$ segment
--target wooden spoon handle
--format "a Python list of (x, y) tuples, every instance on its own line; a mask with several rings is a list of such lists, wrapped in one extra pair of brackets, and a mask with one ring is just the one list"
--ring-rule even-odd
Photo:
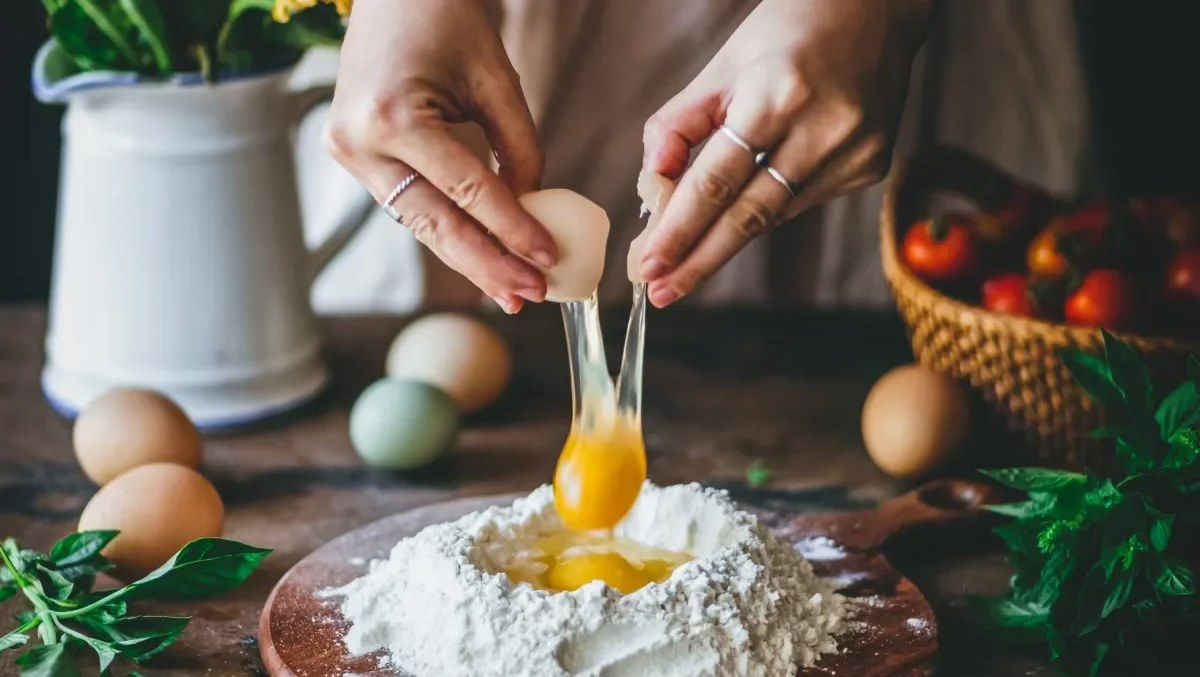
[(914, 490), (884, 502), (874, 509), (864, 511), (802, 515), (797, 518), (797, 525), (803, 532), (826, 535), (843, 547), (852, 551), (867, 552), (881, 549), (896, 537), (915, 529), (946, 528), (964, 525), (978, 519), (983, 506), (1000, 500), (1001, 492), (990, 485), (975, 481), (956, 479), (944, 479), (929, 482)]

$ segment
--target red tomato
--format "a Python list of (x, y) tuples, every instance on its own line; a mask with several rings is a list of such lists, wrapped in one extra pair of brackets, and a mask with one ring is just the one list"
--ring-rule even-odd
[[(1077, 265), (1094, 260), (1095, 255), (1104, 249), (1112, 219), (1112, 207), (1107, 201), (1097, 200), (1086, 205), (1074, 212), (1054, 219), (1032, 240), (1027, 252), (1027, 265), (1031, 274), (1040, 279), (1055, 280), (1062, 278), (1067, 272), (1071, 263)], [(1072, 252), (1064, 252), (1068, 246)], [(1075, 255), (1068, 261), (1070, 253)]]
[(977, 239), (968, 216), (957, 214), (921, 220), (909, 228), (902, 245), (902, 258), (911, 270), (925, 280), (942, 283), (962, 280), (976, 271), (979, 256)]
[(1037, 316), (1037, 310), (1029, 288), (1028, 280), (1025, 276), (1018, 274), (1003, 274), (991, 278), (985, 282), (982, 288), (983, 302), (984, 307), (990, 311), (1004, 314), (1027, 317), (1033, 317)]
[(1192, 304), (1200, 304), (1200, 247), (1190, 247), (1179, 250), (1166, 268), (1164, 294), (1170, 301)]
[(1064, 310), (1067, 322), (1074, 325), (1120, 329), (1126, 327), (1135, 317), (1138, 305), (1136, 288), (1130, 277), (1120, 271), (1111, 269), (1096, 269), (1089, 273), (1076, 291), (1067, 298)]

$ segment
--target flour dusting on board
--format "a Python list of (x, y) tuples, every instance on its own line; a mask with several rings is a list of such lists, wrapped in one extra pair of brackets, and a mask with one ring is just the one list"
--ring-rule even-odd
[(475, 674), (480, 675), (789, 675), (814, 664), (821, 654), (837, 651), (836, 636), (847, 628), (848, 602), (791, 547), (774, 539), (752, 516), (735, 508), (725, 493), (693, 484), (659, 488), (647, 482), (634, 507), (614, 535), (695, 556), (666, 579), (625, 596), (599, 582), (556, 594), (524, 583), (515, 584), (503, 573), (529, 559), (527, 545), (539, 537), (563, 529), (554, 507), (552, 487), (544, 486), (509, 506), (488, 508), (450, 523), (434, 525), (396, 544), (387, 560), (372, 561), (368, 575), (322, 594), (340, 599), (342, 613), (350, 625), (344, 643), (355, 656), (386, 648), (393, 664), (415, 675)]

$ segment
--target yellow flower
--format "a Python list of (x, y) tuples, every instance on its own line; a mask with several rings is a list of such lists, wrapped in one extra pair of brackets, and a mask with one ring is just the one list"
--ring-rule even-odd
[(333, 4), (339, 15), (344, 17), (349, 15), (353, 4), (353, 0), (275, 0), (272, 15), (275, 22), (286, 23), (295, 14), (315, 6), (319, 1), (325, 4)]

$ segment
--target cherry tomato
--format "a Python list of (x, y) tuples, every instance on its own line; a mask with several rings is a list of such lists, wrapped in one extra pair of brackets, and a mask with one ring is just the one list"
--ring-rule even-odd
[(1192, 304), (1200, 304), (1200, 247), (1190, 247), (1179, 250), (1167, 266), (1165, 276), (1164, 295), (1173, 302)]
[(902, 257), (911, 270), (925, 280), (940, 283), (959, 281), (974, 273), (978, 266), (979, 250), (976, 236), (971, 227), (970, 217), (958, 213), (919, 221), (909, 228), (902, 245)]
[(1032, 240), (1027, 252), (1027, 266), (1032, 275), (1043, 280), (1060, 280), (1073, 265), (1080, 266), (1095, 260), (1105, 249), (1112, 220), (1112, 207), (1107, 201), (1098, 200), (1088, 204), (1074, 212), (1054, 219)]
[(985, 282), (982, 288), (983, 306), (990, 311), (998, 313), (1026, 317), (1037, 317), (1037, 309), (1030, 291), (1028, 280), (1025, 276), (1018, 274), (1002, 274), (991, 278)]
[(975, 228), (980, 240), (992, 246), (1002, 246), (1011, 243), (1033, 227), (1044, 212), (1050, 200), (1042, 191), (1023, 185), (1015, 185), (996, 206), (975, 216)]
[(1138, 304), (1136, 288), (1131, 278), (1121, 271), (1110, 269), (1097, 269), (1092, 271), (1085, 277), (1083, 282), (1066, 300), (1064, 311), (1067, 322), (1074, 325), (1119, 329), (1127, 327), (1135, 317)]

